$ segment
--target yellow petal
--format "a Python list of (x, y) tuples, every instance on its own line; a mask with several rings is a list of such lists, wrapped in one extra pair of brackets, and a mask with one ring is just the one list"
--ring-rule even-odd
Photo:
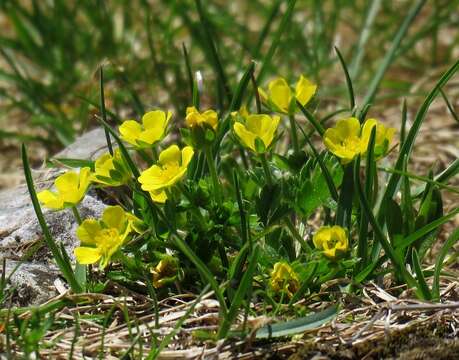
[(157, 190), (162, 188), (163, 180), (162, 176), (163, 172), (161, 168), (156, 165), (154, 165), (142, 172), (138, 180), (142, 185), (142, 189), (146, 191), (150, 191)]
[(334, 259), (336, 256), (336, 248), (330, 248), (332, 249), (327, 249), (323, 250), (323, 254), (328, 257), (332, 259)]
[(314, 95), (316, 91), (317, 87), (316, 85), (311, 82), (305, 77), (301, 74), (300, 78), (297, 83), (295, 89), (295, 95), (297, 100), (304, 106), (307, 104)]
[(62, 198), (49, 190), (45, 190), (38, 193), (37, 197), (40, 203), (42, 203), (45, 207), (56, 210), (61, 209), (65, 206), (64, 205)]
[(159, 110), (155, 110), (153, 111), (147, 112), (147, 113), (143, 115), (142, 120), (145, 130), (147, 130), (153, 128), (160, 128), (164, 129), (166, 127), (167, 121), (166, 113), (163, 111)]
[(187, 168), (185, 167), (181, 167), (177, 169), (177, 171), (173, 176), (166, 179), (165, 180), (161, 188), (165, 188), (169, 187), (173, 185), (177, 182), (183, 177), (187, 170)]
[(101, 228), (100, 224), (97, 220), (93, 219), (87, 219), (82, 222), (82, 223), (77, 229), (76, 234), (77, 236), (83, 244), (96, 244), (95, 238), (101, 230)]
[(79, 186), (78, 190), (79, 194), (79, 202), (83, 198), (90, 184), (91, 180), (91, 171), (89, 167), (85, 167), (80, 169), (79, 178)]
[(113, 160), (112, 155), (111, 157), (110, 153), (106, 153), (101, 156), (95, 161), (95, 174), (101, 176), (106, 177), (110, 177), (110, 173), (109, 172), (114, 169)]
[(269, 99), (282, 111), (286, 113), (288, 112), (288, 110), (292, 96), (290, 87), (284, 78), (279, 78), (278, 79), (271, 81), (269, 85), (270, 96)]
[[(58, 177), (55, 181), (55, 185), (58, 191), (59, 195), (62, 199), (65, 204), (70, 204), (74, 205), (78, 203), (81, 199), (79, 191), (79, 186), (80, 180), (78, 174), (72, 171), (69, 171), (64, 174)], [(88, 175), (89, 178), (89, 172)]]
[(330, 227), (328, 226), (322, 226), (313, 236), (313, 242), (315, 247), (320, 250), (324, 249), (324, 244), (325, 244), (329, 241), (330, 237)]
[(181, 159), (181, 153), (179, 147), (176, 145), (171, 145), (166, 149), (161, 152), (159, 156), (159, 163), (163, 165), (169, 163), (179, 163)]
[(263, 119), (264, 124), (263, 125), (263, 133), (259, 135), (261, 136), (260, 137), (264, 143), (266, 148), (272, 143), (274, 136), (280, 121), (280, 117), (276, 115), (272, 117), (268, 116)]
[(97, 262), (101, 257), (101, 255), (97, 248), (83, 247), (78, 247), (74, 249), (74, 254), (78, 262), (79, 263), (84, 265), (87, 264), (92, 264)]
[(202, 115), (204, 116), (206, 123), (207, 123), (215, 130), (217, 129), (218, 123), (218, 116), (215, 110), (206, 110)]
[(187, 167), (194, 155), (194, 151), (192, 147), (191, 146), (187, 146), (183, 148), (181, 152), (182, 152), (182, 157), (181, 166)]
[(358, 119), (354, 117), (350, 117), (352, 118), (343, 119), (339, 120), (336, 125), (335, 128), (338, 134), (338, 135), (341, 139), (345, 139), (353, 136), (358, 137), (360, 136), (360, 123)]
[(141, 133), (142, 132), (142, 128), (140, 124), (136, 121), (132, 120), (128, 120), (123, 122), (121, 126), (119, 127), (119, 131), (122, 139), (127, 142), (133, 145), (137, 146), (137, 140)]
[(121, 233), (125, 228), (126, 224), (126, 220), (125, 211), (118, 205), (114, 206), (110, 206), (106, 207), (103, 213), (102, 218), (103, 223), (109, 228), (117, 229)]
[(247, 130), (247, 129), (243, 124), (239, 122), (235, 122), (233, 126), (234, 131), (241, 141), (243, 145), (251, 149), (251, 150), (256, 151), (255, 144), (256, 134), (253, 133)]
[(167, 195), (165, 191), (163, 190), (161, 190), (157, 192), (151, 191), (149, 192), (151, 197), (154, 202), (161, 203), (161, 204), (166, 202), (167, 198)]
[(154, 127), (156, 128), (151, 128), (142, 132), (138, 138), (138, 141), (151, 145), (158, 141), (162, 139), (163, 135), (164, 135), (165, 129), (160, 127)]

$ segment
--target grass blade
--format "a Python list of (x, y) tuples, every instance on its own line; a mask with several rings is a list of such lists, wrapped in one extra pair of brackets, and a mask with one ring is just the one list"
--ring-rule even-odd
[(338, 48), (335, 46), (334, 48), (336, 52), (343, 70), (344, 74), (345, 74), (346, 82), (348, 90), (350, 105), (350, 109), (353, 110), (355, 106), (355, 99), (352, 81), (346, 64)]
[(221, 60), (218, 53), (211, 33), (211, 29), (210, 24), (204, 10), (202, 6), (201, 0), (195, 0), (196, 7), (198, 12), (207, 45), (210, 51), (210, 54), (212, 58), (212, 62), (218, 77), (223, 87), (228, 103), (230, 103), (232, 98), (231, 92), (227, 77), (224, 70)]
[(422, 293), (425, 300), (430, 300), (432, 296), (426, 282), (422, 269), (419, 258), (417, 252), (415, 248), (413, 248), (412, 251), (412, 262), (413, 266), (416, 276), (416, 278), (419, 284), (419, 289), (421, 293)]
[(440, 284), (440, 276), (444, 261), (449, 251), (453, 246), (459, 239), (459, 228), (452, 233), (443, 245), (438, 255), (436, 260), (434, 274), (434, 279), (432, 289), (432, 293), (434, 301), (440, 301), (440, 290), (439, 292)]
[[(107, 122), (106, 112), (105, 105), (104, 84), (104, 77), (103, 66), (101, 66), (99, 70), (100, 76), (100, 103), (101, 115), (104, 122)], [(104, 128), (106, 139), (107, 144), (110, 155), (114, 156), (113, 155), (113, 150), (112, 143), (110, 137), (110, 135), (107, 129), (108, 128)]]
[(265, 326), (259, 329), (256, 334), (256, 339), (263, 339), (279, 337), (289, 336), (322, 326), (324, 324), (330, 321), (337, 315), (339, 307), (335, 305), (324, 310), (302, 318), (298, 318), (293, 320)]
[(452, 105), (443, 91), (444, 90), (440, 90), (440, 93), (446, 104), (448, 109), (450, 112), (452, 116), (457, 123), (459, 123), (459, 117), (455, 110), (454, 109)]
[[(376, 171), (375, 167), (374, 154), (374, 150), (376, 134), (376, 127), (373, 127), (370, 136), (366, 158), (365, 179), (365, 193), (368, 199), (372, 199), (372, 188)], [(368, 260), (368, 219), (364, 211), (361, 211), (360, 215), (360, 219), (358, 240), (357, 255), (361, 260), (359, 268), (360, 270), (366, 267)]]
[(315, 157), (316, 158), (321, 169), (327, 184), (329, 190), (332, 197), (335, 201), (338, 201), (339, 197), (338, 192), (334, 183), (331, 175), (322, 158), (309, 138), (301, 126), (297, 123), (298, 128), (299, 128), (303, 135), (306, 141), (313, 152)]
[[(354, 167), (354, 181), (355, 185), (362, 209), (366, 214), (375, 234), (375, 238), (381, 245), (397, 271), (405, 281), (408, 286), (412, 288), (418, 289), (418, 285), (416, 281), (407, 270), (399, 257), (385, 236), (372, 211), (361, 185), (359, 174), (360, 162), (360, 155), (355, 162)], [(417, 291), (417, 295), (422, 295)]]
[(250, 289), (252, 285), (253, 277), (258, 263), (259, 249), (258, 245), (254, 247), (253, 251), (250, 255), (249, 264), (245, 270), (243, 276), (229, 308), (228, 312), (224, 318), (218, 332), (218, 338), (222, 339), (226, 337), (230, 329), (230, 327), (237, 315), (239, 308)]
[[(404, 142), (398, 158), (395, 165), (395, 170), (402, 170), (404, 160), (408, 161), (417, 135), (426, 115), (427, 111), (442, 87), (446, 84), (459, 68), (459, 59), (442, 77), (426, 98), (417, 113), (415, 119), (407, 136)], [(391, 198), (395, 195), (401, 175), (395, 173), (391, 175), (389, 180), (381, 202), (381, 206), (378, 215), (378, 219), (381, 218), (384, 211), (384, 205), (387, 199)]]
[(408, 13), (400, 27), (395, 35), (394, 39), (390, 47), (380, 65), (368, 88), (367, 92), (363, 101), (363, 105), (372, 103), (381, 82), (387, 70), (394, 60), (397, 54), (399, 47), (407, 32), (409, 28), (420, 11), (426, 2), (426, 0), (418, 0), (410, 9)]
[(297, 105), (306, 118), (311, 124), (321, 137), (325, 134), (325, 130), (320, 122), (315, 119), (314, 115), (309, 112), (299, 101), (297, 101)]
[(184, 241), (177, 235), (175, 238), (175, 243), (185, 256), (195, 265), (202, 277), (210, 286), (215, 293), (216, 297), (220, 304), (220, 311), (223, 317), (226, 318), (228, 312), (225, 300), (221, 291), (213, 275), (206, 265), (202, 261)]
[(364, 17), (365, 21), (361, 30), (354, 56), (351, 63), (350, 68), (350, 73), (353, 79), (359, 74), (360, 66), (362, 60), (364, 56), (365, 48), (367, 42), (370, 37), (373, 24), (377, 14), (381, 6), (382, 0), (374, 0), (368, 3), (368, 8)]
[(400, 249), (405, 249), (411, 245), (417, 240), (450, 220), (459, 213), (459, 208), (456, 209), (441, 217), (424, 226), (417, 230), (398, 242), (396, 246), (397, 250)]
[(199, 295), (193, 303), (181, 318), (177, 322), (171, 332), (167, 334), (161, 342), (158, 348), (153, 347), (150, 353), (146, 358), (148, 360), (152, 360), (157, 359), (161, 352), (170, 342), (177, 334), (180, 329), (186, 320), (187, 320), (208, 290), (210, 285), (207, 285)]
[(276, 50), (280, 42), (281, 37), (290, 22), (296, 2), (296, 0), (289, 0), (287, 9), (275, 34), (272, 42), (268, 51), (263, 59), (260, 71), (257, 77), (257, 83), (260, 85), (264, 77), (270, 64)]
[(22, 148), (22, 160), (27, 186), (32, 202), (34, 210), (43, 233), (44, 239), (54, 258), (62, 274), (69, 284), (73, 291), (77, 292), (81, 292), (82, 290), (76, 278), (71, 266), (70, 262), (68, 262), (54, 240), (45, 221), (36, 193), (28, 159), (26, 146), (23, 143)]

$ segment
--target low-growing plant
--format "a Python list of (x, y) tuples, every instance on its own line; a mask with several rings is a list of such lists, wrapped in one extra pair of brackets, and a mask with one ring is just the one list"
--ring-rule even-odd
[[(79, 292), (96, 287), (95, 269), (101, 275), (156, 298), (184, 288), (199, 292), (208, 285), (219, 302), (221, 319), (216, 338), (226, 338), (241, 308), (251, 312), (249, 305), (254, 298), (263, 301), (271, 316), (290, 307), (301, 298), (318, 293), (322, 285), (332, 280), (342, 279), (341, 292), (358, 292), (360, 284), (391, 273), (393, 281), (410, 289), (420, 300), (439, 300), (439, 279), (444, 256), (457, 238), (457, 232), (453, 233), (433, 271), (423, 266), (425, 257), (434, 244), (441, 226), (459, 212), (457, 207), (448, 213), (443, 212), (442, 191), (459, 192), (447, 182), (459, 172), (459, 164), (457, 160), (439, 174), (416, 175), (409, 171), (408, 164), (417, 135), (431, 103), (459, 67), (457, 61), (441, 78), (420, 107), (408, 132), (405, 128), (406, 120), (402, 119), (400, 133), (406, 134), (397, 147), (395, 129), (367, 116), (370, 104), (357, 105), (352, 90), (349, 95), (354, 105), (346, 114), (338, 114), (336, 124), (324, 129), (311, 106), (321, 96), (315, 84), (302, 74), (295, 86), (278, 77), (259, 89), (254, 76), (255, 66), (251, 64), (235, 89), (229, 107), (220, 112), (199, 108), (199, 91), (193, 78), (190, 84), (194, 90), (193, 104), (182, 115), (156, 109), (143, 115), (141, 124), (135, 120), (126, 120), (116, 130), (100, 119), (107, 133), (109, 151), (87, 167), (67, 171), (55, 180), (56, 190), (44, 190), (36, 195), (25, 152), (24, 161), (27, 181), (48, 245), (73, 291)], [(47, 228), (38, 202), (54, 211), (72, 210), (79, 225), (77, 235), (82, 244), (74, 250), (76, 265), (72, 266), (69, 255), (55, 243)], [(100, 219), (81, 219), (77, 209), (87, 190), (91, 187), (114, 193), (119, 205), (107, 207)], [(317, 318), (304, 318), (292, 329), (302, 329)], [(169, 136), (174, 128), (180, 127), (180, 136)], [(335, 309), (318, 316), (327, 320)], [(346, 64), (342, 58), (343, 70), (347, 73)], [(286, 334), (283, 326), (278, 333)]]

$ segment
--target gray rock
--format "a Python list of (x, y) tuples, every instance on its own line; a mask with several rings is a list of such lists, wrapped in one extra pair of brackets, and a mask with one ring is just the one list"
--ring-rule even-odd
[[(43, 240), (42, 232), (31, 203), (30, 197), (26, 185), (21, 185), (15, 188), (0, 192), (0, 261), (6, 260), (6, 277), (10, 276), (10, 284), (14, 291), (13, 303), (20, 306), (42, 303), (58, 293), (53, 283), (59, 276), (59, 272), (53, 260), (52, 255)], [(74, 261), (73, 250), (79, 243), (75, 233), (77, 224), (70, 209), (51, 211), (43, 208), (44, 215), (52, 235), (58, 244), (63, 244), (70, 258)], [(58, 158), (93, 159), (106, 151), (104, 130), (100, 129), (95, 129), (84, 135), (66, 149), (55, 156)], [(100, 217), (105, 206), (97, 197), (94, 192), (90, 192), (78, 206), (81, 218)], [(61, 171), (56, 169), (34, 170), (34, 180), (37, 191), (51, 187), (54, 179), (58, 176)]]
[(56, 153), (55, 158), (87, 159), (95, 159), (107, 151), (106, 138), (104, 129), (100, 128), (96, 128), (92, 130), (81, 136), (72, 144), (57, 154)]

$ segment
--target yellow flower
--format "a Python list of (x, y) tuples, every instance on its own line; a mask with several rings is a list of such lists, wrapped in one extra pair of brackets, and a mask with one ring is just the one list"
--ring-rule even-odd
[(285, 262), (277, 262), (274, 266), (274, 268), (271, 273), (270, 280), (270, 285), (273, 291), (276, 292), (286, 291), (287, 295), (291, 298), (299, 288), (299, 281), (297, 275), (290, 265)]
[(143, 190), (150, 192), (153, 201), (164, 202), (166, 198), (165, 189), (171, 187), (185, 175), (189, 163), (194, 155), (194, 151), (192, 147), (186, 146), (181, 151), (177, 145), (172, 145), (160, 153), (158, 163), (143, 171), (138, 179)]
[(367, 145), (362, 140), (360, 136), (360, 124), (357, 118), (352, 117), (347, 119), (342, 119), (338, 121), (335, 127), (326, 129), (324, 136), (324, 144), (331, 152), (340, 158), (342, 163), (346, 164), (353, 160), (356, 156), (365, 152), (367, 147)]
[(74, 253), (77, 260), (80, 264), (92, 264), (100, 261), (100, 267), (105, 268), (113, 255), (126, 241), (130, 234), (134, 231), (140, 234), (141, 230), (141, 221), (133, 215), (124, 211), (120, 206), (110, 206), (105, 209), (101, 220), (87, 219), (79, 226), (76, 233), (81, 242), (81, 246), (74, 249)]
[(168, 255), (164, 255), (162, 259), (156, 266), (156, 267), (150, 271), (153, 275), (153, 286), (156, 288), (160, 288), (163, 286), (176, 280), (178, 271), (178, 260), (172, 256)]
[(208, 110), (201, 113), (193, 106), (186, 108), (186, 116), (185, 121), (187, 126), (191, 128), (198, 126), (202, 126), (206, 124), (216, 130), (218, 125), (218, 116), (215, 110)]
[(231, 116), (235, 118), (237, 120), (238, 117), (241, 117), (242, 119), (246, 119), (249, 115), (246, 105), (244, 105), (237, 111), (235, 111), (231, 112)]
[(362, 140), (365, 145), (365, 153), (367, 150), (369, 141), (371, 134), (372, 128), (376, 125), (376, 132), (374, 152), (375, 158), (378, 159), (386, 155), (388, 151), (396, 130), (395, 128), (389, 128), (385, 127), (383, 123), (379, 122), (375, 119), (369, 119), (364, 122), (361, 136)]
[(42, 191), (37, 194), (38, 200), (46, 207), (57, 210), (76, 205), (83, 199), (90, 183), (90, 167), (85, 167), (80, 170), (79, 174), (73, 171), (69, 171), (57, 177), (54, 183), (57, 192), (46, 190)]
[(122, 139), (135, 146), (141, 148), (149, 147), (163, 138), (169, 121), (172, 115), (170, 111), (166, 112), (159, 110), (154, 110), (143, 115), (142, 120), (142, 125), (134, 120), (128, 120), (123, 122), (119, 129)]
[(123, 158), (119, 149), (115, 149), (113, 156), (109, 153), (106, 153), (99, 157), (95, 162), (95, 170), (93, 174), (91, 174), (91, 181), (99, 183), (104, 185), (113, 186), (120, 186), (125, 184), (129, 181), (130, 177), (130, 173), (128, 168)]
[(313, 238), (313, 242), (316, 248), (323, 251), (324, 255), (332, 259), (336, 258), (338, 254), (336, 253), (343, 253), (347, 251), (349, 246), (348, 236), (346, 231), (344, 228), (335, 225), (331, 227), (329, 226), (323, 226), (314, 234)]
[[(280, 116), (271, 116), (264, 114), (253, 114), (246, 117), (245, 125), (240, 122), (234, 122), (233, 128), (240, 140), (242, 144), (255, 152), (264, 152), (270, 145), (273, 140), (275, 133), (280, 121)], [(257, 144), (256, 139), (259, 139), (260, 146), (262, 144), (262, 150)]]
[(281, 77), (271, 81), (268, 85), (268, 93), (259, 88), (259, 93), (262, 100), (272, 107), (275, 111), (283, 113), (293, 113), (296, 109), (296, 105), (295, 101), (298, 100), (302, 106), (305, 106), (315, 94), (317, 86), (311, 82), (305, 77), (301, 75), (296, 85), (294, 90), (292, 90), (286, 80)]

